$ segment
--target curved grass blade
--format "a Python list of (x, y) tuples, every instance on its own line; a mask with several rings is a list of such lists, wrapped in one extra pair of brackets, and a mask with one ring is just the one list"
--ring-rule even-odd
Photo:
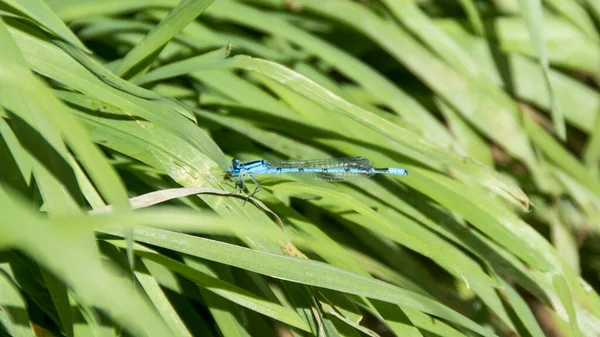
[[(35, 101), (30, 101), (32, 111), (40, 114), (52, 123), (51, 127), (58, 131), (70, 148), (76, 154), (89, 175), (107, 200), (120, 208), (127, 208), (126, 196), (124, 187), (113, 168), (108, 165), (100, 151), (90, 141), (87, 133), (76, 120), (67, 111), (65, 107), (41, 81), (32, 74), (19, 49), (11, 37), (4, 22), (0, 20), (0, 44), (4, 46), (3, 53), (0, 54), (0, 62), (3, 66), (5, 76), (0, 78), (0, 85), (4, 92), (14, 92), (13, 97), (22, 97), (26, 96), (37, 97)], [(20, 111), (19, 107), (13, 111)]]
[(144, 73), (143, 69), (147, 68), (154, 60), (157, 55), (167, 43), (187, 25), (202, 13), (206, 8), (212, 4), (214, 0), (182, 0), (157, 26), (146, 35), (144, 39), (129, 52), (118, 65), (114, 72), (121, 77), (134, 77)]
[(67, 44), (63, 43), (60, 41), (55, 41), (55, 43), (97, 77), (104, 82), (114, 88), (138, 97), (158, 102), (159, 103), (167, 105), (179, 113), (192, 121), (196, 122), (195, 117), (187, 107), (176, 100), (169, 97), (162, 96), (152, 91), (141, 88), (131, 83), (116, 76), (110, 71), (94, 61), (92, 58)]
[(166, 79), (189, 73), (189, 72), (204, 68), (213, 68), (219, 65), (221, 60), (225, 59), (229, 56), (231, 49), (231, 45), (200, 55), (181, 61), (159, 67), (140, 77), (136, 82), (139, 85), (144, 85), (149, 83)]
[[(543, 29), (542, 20), (542, 11), (541, 0), (519, 0), (519, 4), (529, 30), (531, 40), (543, 71), (546, 86), (548, 90), (551, 102), (551, 109), (553, 124), (558, 136), (562, 141), (566, 141), (566, 128), (563, 115), (555, 95), (549, 76), (549, 64), (545, 45), (541, 31)], [(563, 2), (567, 2), (570, 0), (566, 0)]]
[(478, 12), (474, 0), (458, 0), (466, 13), (469, 20), (472, 28), (478, 36), (482, 37), (486, 35), (483, 22)]
[(41, 25), (49, 31), (83, 51), (90, 53), (91, 52), (51, 9), (45, 1), (41, 0), (30, 0), (26, 1), (12, 0), (5, 0), (4, 2), (18, 10), (35, 22)]

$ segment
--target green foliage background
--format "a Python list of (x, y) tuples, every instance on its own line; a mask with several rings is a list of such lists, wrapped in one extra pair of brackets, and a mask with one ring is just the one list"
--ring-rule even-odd
[[(596, 0), (373, 0), (361, 1), (339, 0), (0, 0), (0, 336), (453, 336), (600, 336), (600, 183), (598, 161), (600, 154), (599, 92), (600, 56), (600, 6)], [(231, 159), (310, 159), (358, 155), (370, 158), (378, 167), (404, 167), (411, 173), (406, 177), (379, 177), (342, 184), (305, 180), (301, 177), (259, 177), (263, 190), (249, 203), (223, 175)]]

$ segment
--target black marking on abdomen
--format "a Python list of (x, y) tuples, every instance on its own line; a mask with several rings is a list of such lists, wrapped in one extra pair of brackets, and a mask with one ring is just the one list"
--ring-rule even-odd
[(327, 168), (323, 168), (322, 171), (323, 172), (328, 172), (328, 169)]
[(304, 168), (298, 168), (298, 172), (304, 172)]

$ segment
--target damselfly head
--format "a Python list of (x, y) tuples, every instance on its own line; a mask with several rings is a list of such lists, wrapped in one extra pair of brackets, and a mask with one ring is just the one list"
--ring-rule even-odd
[(233, 158), (235, 159), (232, 159), (228, 172), (228, 173), (232, 175), (236, 174), (240, 174), (239, 173), (242, 167), (242, 165), (238, 158)]

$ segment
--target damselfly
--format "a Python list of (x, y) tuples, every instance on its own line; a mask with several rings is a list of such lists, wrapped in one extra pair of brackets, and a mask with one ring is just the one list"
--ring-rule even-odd
[(321, 180), (338, 182), (363, 177), (369, 177), (376, 174), (385, 174), (401, 176), (405, 176), (409, 173), (404, 169), (400, 168), (374, 168), (372, 163), (369, 159), (362, 157), (344, 157), (340, 158), (335, 158), (311, 160), (269, 161), (262, 159), (243, 163), (234, 157), (226, 174), (228, 178), (238, 177), (237, 182), (241, 189), (245, 189), (245, 178), (246, 176), (252, 180), (256, 186), (255, 190), (248, 196), (251, 197), (260, 191), (263, 188), (253, 176), (257, 175), (300, 174)]

